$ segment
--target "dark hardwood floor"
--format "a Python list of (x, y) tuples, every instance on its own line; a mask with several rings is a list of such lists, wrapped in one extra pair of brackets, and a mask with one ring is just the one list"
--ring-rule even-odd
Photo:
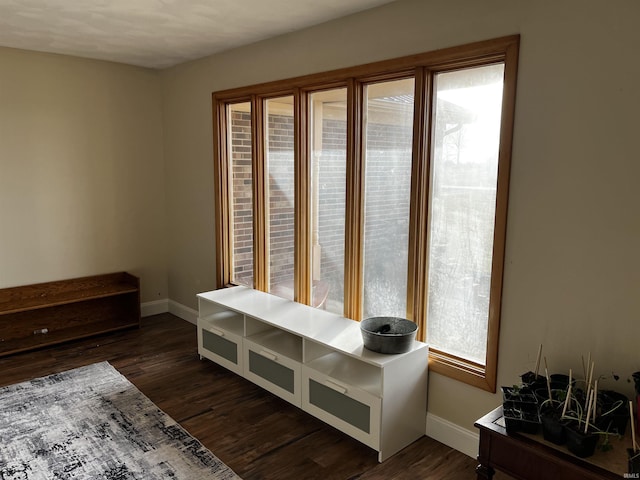
[(36, 351), (0, 358), (0, 386), (11, 384), (97, 362), (107, 360), (163, 410), (178, 422), (244, 479), (300, 480), (305, 479), (475, 479), (475, 460), (427, 437), (421, 439), (381, 464), (377, 462), (376, 452), (244, 379), (207, 360), (200, 360), (197, 354), (195, 326), (170, 314), (162, 314), (143, 319), (141, 328), (73, 342)]

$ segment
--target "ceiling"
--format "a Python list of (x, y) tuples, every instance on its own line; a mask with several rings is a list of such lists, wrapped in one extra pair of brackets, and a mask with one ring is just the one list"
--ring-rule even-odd
[(0, 0), (0, 46), (86, 57), (160, 69), (310, 26), (387, 3), (393, 0)]

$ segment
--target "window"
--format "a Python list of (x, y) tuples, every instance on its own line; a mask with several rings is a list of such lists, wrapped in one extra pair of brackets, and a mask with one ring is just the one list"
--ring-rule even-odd
[(364, 186), (365, 190), (364, 211), (364, 286), (362, 294), (363, 308), (363, 318), (375, 316), (392, 316), (405, 317), (407, 309), (407, 290), (408, 244), (410, 204), (414, 93), (414, 78), (373, 83), (365, 85), (363, 130), (364, 150)]
[(267, 99), (264, 103), (266, 135), (265, 140), (265, 171), (267, 186), (267, 193), (265, 205), (267, 209), (267, 216), (269, 275), (268, 291), (278, 295), (293, 299), (294, 269), (294, 246), (295, 242), (294, 221), (295, 216), (294, 209), (294, 150), (293, 97), (287, 96), (282, 98)]
[(419, 338), (430, 343), (430, 369), (490, 391), (495, 389), (509, 171), (519, 37), (513, 36), (348, 69), (213, 93), (216, 188), (217, 284), (244, 284), (358, 320), (375, 315), (402, 316), (419, 324)]
[(340, 314), (344, 312), (345, 219), (346, 213), (346, 149), (347, 127), (346, 111), (347, 101), (347, 88), (339, 88), (326, 91), (315, 92), (309, 95), (309, 110), (310, 170), (311, 253), (312, 283), (311, 304), (315, 306), (320, 305), (329, 311)]
[(231, 198), (230, 212), (231, 252), (231, 282), (249, 286), (253, 286), (253, 191), (252, 178), (251, 103), (246, 102), (227, 105), (228, 134), (227, 143), (229, 147), (230, 180)]
[(486, 340), (488, 323), (496, 197), (501, 109), (502, 105), (504, 65), (499, 64), (443, 73), (435, 75), (435, 117), (432, 147), (432, 161), (429, 229), (430, 233), (428, 292), (427, 303), (428, 337), (439, 349), (481, 364), (486, 356)]

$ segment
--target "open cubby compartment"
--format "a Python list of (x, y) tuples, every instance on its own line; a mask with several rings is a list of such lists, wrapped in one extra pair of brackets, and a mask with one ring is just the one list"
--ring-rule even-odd
[(242, 337), (244, 333), (244, 316), (241, 314), (232, 310), (219, 309), (219, 310), (199, 317), (199, 323), (210, 332), (220, 335), (221, 332), (229, 332)]
[(245, 320), (245, 334), (246, 338), (256, 345), (263, 348), (267, 351), (286, 357), (295, 362), (302, 363), (302, 348), (303, 340), (300, 336), (278, 328), (266, 322), (247, 316)]
[(342, 383), (356, 387), (378, 397), (382, 395), (382, 369), (378, 366), (366, 362), (359, 358), (355, 358), (344, 353), (340, 352), (311, 340), (306, 339), (304, 346), (304, 359), (305, 366)]
[(213, 327), (217, 327), (240, 335), (244, 335), (244, 314), (227, 308), (199, 297), (199, 306), (198, 315), (199, 319)]

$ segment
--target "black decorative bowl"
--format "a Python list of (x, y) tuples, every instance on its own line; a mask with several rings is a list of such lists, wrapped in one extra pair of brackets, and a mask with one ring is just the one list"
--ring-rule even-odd
[(375, 352), (386, 354), (393, 354), (404, 353), (412, 349), (418, 328), (417, 324), (407, 319), (395, 317), (371, 317), (362, 321), (360, 326), (364, 344), (364, 347)]

